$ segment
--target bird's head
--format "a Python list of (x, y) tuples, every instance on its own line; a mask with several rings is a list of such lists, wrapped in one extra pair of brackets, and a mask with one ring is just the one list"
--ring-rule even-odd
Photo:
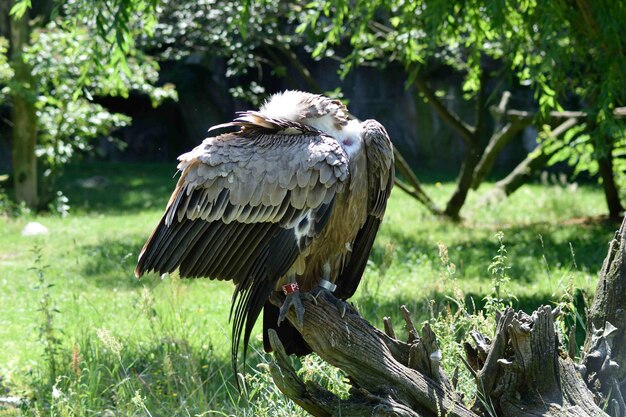
[(337, 139), (342, 145), (349, 155), (360, 147), (362, 126), (360, 122), (348, 112), (346, 106), (336, 99), (332, 99), (321, 95), (294, 90), (288, 90), (272, 95), (260, 108), (259, 113), (269, 118), (284, 119), (309, 126)]
[(259, 111), (263, 115), (272, 118), (278, 118), (300, 123), (316, 128), (326, 133), (331, 134), (333, 128), (338, 129), (347, 124), (352, 117), (348, 112), (347, 108), (338, 100), (329, 98), (322, 95), (315, 94), (294, 90), (288, 90), (273, 95), (263, 104)]

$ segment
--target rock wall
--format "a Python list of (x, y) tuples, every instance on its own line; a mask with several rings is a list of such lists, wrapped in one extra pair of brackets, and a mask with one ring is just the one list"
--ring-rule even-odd
[[(154, 109), (146, 97), (131, 95), (128, 99), (116, 98), (99, 98), (99, 102), (113, 111), (125, 113), (133, 117), (132, 125), (115, 132), (115, 136), (129, 145), (122, 152), (104, 137), (100, 143), (100, 156), (110, 160), (133, 161), (171, 161), (203, 140), (209, 127), (232, 119), (236, 111), (252, 108), (250, 104), (232, 99), (228, 91), (231, 87), (246, 83), (245, 79), (225, 78), (225, 64), (221, 59), (193, 56), (184, 60), (162, 64), (162, 81), (174, 83), (178, 88), (179, 102), (168, 102)], [(338, 64), (308, 60), (305, 64), (324, 91), (331, 91), (340, 86), (352, 113), (361, 119), (375, 118), (386, 127), (393, 141), (413, 167), (419, 170), (456, 172), (463, 159), (464, 144), (418, 94), (414, 88), (406, 86), (406, 76), (402, 67), (390, 65), (384, 70), (366, 67), (358, 68), (343, 80), (337, 74)], [(430, 79), (431, 83), (444, 93), (443, 101), (469, 122), (473, 121), (473, 103), (462, 100), (461, 79), (453, 73), (443, 72)], [(510, 169), (526, 155), (520, 138), (507, 147), (497, 162), (495, 169)], [(291, 88), (307, 89), (303, 81), (300, 86), (295, 76), (289, 85), (286, 80), (274, 77), (267, 69), (263, 84), (269, 93)], [(0, 135), (0, 170), (8, 172), (10, 160), (5, 151), (9, 150), (8, 130), (4, 129)]]

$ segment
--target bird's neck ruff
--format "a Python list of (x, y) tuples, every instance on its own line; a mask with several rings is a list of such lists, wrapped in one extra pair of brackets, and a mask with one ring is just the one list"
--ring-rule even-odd
[(362, 129), (361, 124), (358, 120), (351, 118), (346, 107), (337, 100), (330, 99), (326, 97), (298, 91), (287, 91), (273, 95), (261, 108), (259, 114), (270, 119), (286, 120), (311, 127), (337, 139), (350, 158), (362, 148)]
[(312, 94), (298, 91), (293, 91), (290, 90), (272, 95), (263, 105), (260, 109), (259, 113), (269, 118), (282, 119), (293, 121), (301, 121), (304, 115), (303, 113), (305, 101), (312, 101), (316, 96)]

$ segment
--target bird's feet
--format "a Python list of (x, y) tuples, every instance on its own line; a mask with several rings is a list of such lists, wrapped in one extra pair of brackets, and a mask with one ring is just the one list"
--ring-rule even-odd
[(311, 290), (309, 294), (313, 295), (315, 304), (317, 304), (317, 300), (320, 296), (325, 297), (329, 301), (336, 306), (339, 311), (342, 318), (344, 317), (346, 313), (351, 307), (348, 303), (334, 296), (333, 292), (334, 288), (330, 289), (326, 286), (321, 284)]
[(288, 286), (294, 284), (289, 284), (283, 287), (291, 288), (291, 291), (283, 288), (286, 295), (282, 305), (279, 310), (279, 315), (277, 323), (279, 327), (281, 323), (285, 318), (290, 308), (293, 307), (299, 327), (302, 328), (304, 324), (304, 313), (303, 300), (311, 301), (317, 304), (315, 296), (310, 293), (301, 293), (296, 285), (291, 287)]

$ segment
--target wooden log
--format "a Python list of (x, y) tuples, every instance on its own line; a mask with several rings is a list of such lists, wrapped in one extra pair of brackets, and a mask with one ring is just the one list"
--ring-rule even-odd
[(555, 312), (548, 306), (542, 306), (531, 315), (507, 309), (499, 320), (494, 341), (489, 343), (483, 336), (474, 334), (474, 339), (478, 341), (476, 348), (466, 343), (465, 349), (469, 357), (468, 362), (473, 368), (483, 408), (491, 414), (501, 416), (606, 416), (602, 409), (595, 404), (592, 393), (588, 390), (574, 363), (562, 350), (554, 329), (554, 320)]
[[(432, 416), (443, 415), (463, 417), (478, 416), (464, 406), (459, 396), (455, 393), (439, 365), (441, 358), (434, 335), (427, 327), (422, 329), (426, 337), (420, 336), (413, 330), (408, 342), (399, 341), (373, 327), (355, 311), (350, 308), (343, 318), (331, 296), (318, 296), (318, 304), (306, 303), (306, 310), (301, 334), (314, 352), (327, 362), (343, 370), (350, 378), (356, 394), (347, 401), (336, 401), (334, 410), (328, 410), (328, 401), (315, 399), (315, 395), (306, 395), (307, 390), (297, 383), (285, 384), (285, 378), (281, 378), (276, 369), (272, 374), (279, 388), (288, 396), (306, 409), (315, 416), (338, 415), (355, 415)], [(293, 310), (286, 316), (293, 324), (297, 323)], [(274, 365), (283, 370), (286, 361), (277, 361)], [(369, 412), (363, 413), (362, 403), (368, 401)], [(406, 325), (414, 328), (409, 316), (405, 314)], [(385, 414), (378, 414), (378, 410), (387, 410)], [(287, 368), (282, 374), (290, 374)], [(297, 395), (291, 390), (294, 385)]]
[[(408, 336), (406, 343), (396, 339), (396, 333), (390, 320), (385, 318), (385, 332), (376, 329), (351, 308), (342, 316), (337, 306), (339, 301), (327, 293), (321, 293), (316, 304), (307, 303), (303, 327), (299, 329), (306, 342), (326, 362), (341, 369), (348, 377), (352, 385), (349, 398), (343, 400), (313, 382), (303, 382), (294, 371), (276, 333), (269, 333), (276, 360), (269, 366), (272, 377), (282, 392), (314, 416), (461, 416), (496, 415), (501, 417), (516, 416), (626, 416), (624, 390), (626, 367), (624, 332), (626, 325), (626, 218), (611, 244), (601, 272), (596, 295), (589, 314), (588, 333), (581, 364), (574, 363), (575, 347), (562, 345), (555, 330), (554, 320), (561, 312), (544, 305), (530, 315), (508, 309), (496, 318), (497, 323), (493, 340), (479, 333), (472, 333), (472, 343), (464, 343), (466, 359), (460, 358), (474, 375), (479, 399), (472, 410), (467, 408), (440, 366), (441, 356), (436, 336), (426, 323), (418, 333), (407, 309), (401, 306)], [(297, 327), (294, 311), (289, 311), (287, 319)], [(272, 298), (272, 303), (280, 304), (280, 299)]]
[[(318, 304), (307, 303), (302, 335), (314, 352), (330, 364), (344, 370), (352, 384), (350, 399), (340, 399), (330, 392), (311, 382), (304, 383), (294, 371), (277, 336), (273, 333), (270, 340), (275, 351), (275, 361), (269, 366), (272, 377), (282, 392), (314, 416), (357, 416), (368, 415), (401, 416), (465, 416), (490, 415), (507, 416), (608, 416), (597, 404), (593, 394), (580, 375), (581, 367), (575, 364), (562, 348), (555, 332), (554, 317), (559, 314), (548, 306), (541, 307), (531, 315), (507, 309), (499, 319), (493, 341), (477, 333), (473, 333), (474, 344), (466, 343), (467, 363), (476, 378), (480, 401), (477, 410), (470, 410), (463, 403), (440, 366), (441, 357), (436, 336), (427, 324), (417, 331), (407, 310), (402, 307), (409, 340), (402, 342), (388, 335), (395, 332), (390, 324), (386, 325), (387, 334), (374, 328), (355, 311), (351, 310), (342, 318), (335, 301), (326, 295), (318, 297)], [(288, 319), (295, 324), (294, 312), (289, 312)]]
[(609, 245), (608, 253), (601, 269), (594, 299), (588, 313), (587, 334), (583, 350), (582, 369), (588, 386), (595, 389), (598, 401), (606, 403), (608, 411), (613, 415), (626, 415), (626, 407), (624, 397), (626, 390), (626, 218), (620, 228)]

